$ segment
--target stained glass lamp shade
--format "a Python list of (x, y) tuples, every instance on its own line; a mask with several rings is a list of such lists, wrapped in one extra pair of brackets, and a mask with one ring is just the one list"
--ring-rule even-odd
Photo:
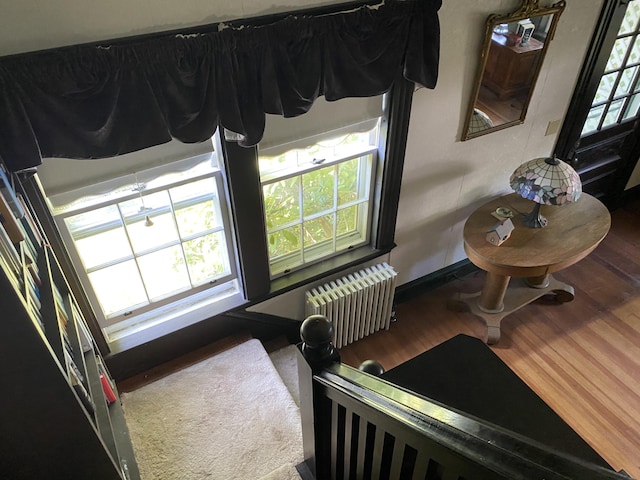
[(527, 227), (534, 228), (544, 227), (547, 223), (547, 219), (540, 214), (540, 205), (561, 205), (579, 200), (582, 190), (582, 185), (578, 173), (568, 164), (553, 157), (546, 158), (542, 157), (531, 160), (519, 166), (510, 177), (510, 185), (519, 195), (536, 203), (534, 210), (525, 216), (524, 222)]

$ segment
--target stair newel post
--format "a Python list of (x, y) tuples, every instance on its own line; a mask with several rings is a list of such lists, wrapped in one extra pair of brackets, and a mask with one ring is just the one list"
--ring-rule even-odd
[(302, 342), (298, 344), (298, 349), (302, 358), (298, 363), (300, 402), (300, 409), (302, 425), (303, 444), (305, 463), (314, 478), (330, 478), (330, 451), (322, 451), (322, 446), (330, 444), (326, 440), (331, 433), (331, 401), (317, 389), (322, 388), (313, 382), (313, 376), (331, 365), (340, 361), (339, 353), (333, 344), (333, 324), (323, 315), (312, 315), (305, 319), (300, 329), (300, 335)]
[(334, 331), (332, 323), (324, 315), (311, 315), (304, 320), (300, 329), (300, 334), (302, 342), (299, 347), (304, 357), (314, 373), (319, 371), (332, 364), (340, 361), (339, 353), (332, 343)]

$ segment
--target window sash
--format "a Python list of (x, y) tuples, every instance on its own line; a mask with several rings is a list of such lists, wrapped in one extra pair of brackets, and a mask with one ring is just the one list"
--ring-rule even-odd
[[(375, 172), (377, 148), (370, 148), (359, 153), (346, 156), (340, 159), (333, 159), (329, 162), (316, 165), (308, 164), (298, 167), (296, 172), (289, 170), (279, 176), (270, 175), (261, 183), (263, 194), (265, 186), (291, 179), (297, 179), (297, 188), (298, 196), (297, 203), (299, 211), (297, 217), (271, 228), (266, 228), (267, 240), (277, 239), (276, 235), (297, 230), (298, 248), (278, 255), (268, 254), (271, 277), (276, 278), (306, 267), (312, 264), (338, 255), (346, 250), (367, 244), (370, 240)], [(331, 206), (311, 213), (304, 213), (304, 197), (303, 176), (332, 167), (336, 172), (333, 176), (333, 196)], [(339, 166), (353, 160), (358, 160), (356, 186), (357, 198), (349, 202), (339, 203), (338, 193), (339, 185)], [(308, 223), (330, 216), (332, 224), (332, 233), (330, 237), (309, 245), (305, 242)], [(355, 229), (342, 234), (338, 233), (338, 217), (352, 207), (356, 209)], [(267, 216), (268, 212), (263, 209), (263, 215)], [(265, 217), (265, 226), (269, 223)]]
[[(154, 310), (161, 309), (173, 303), (203, 292), (215, 286), (230, 282), (237, 278), (233, 237), (223, 195), (224, 189), (222, 174), (218, 169), (205, 174), (201, 174), (190, 178), (185, 178), (173, 184), (162, 184), (145, 191), (145, 196), (181, 186), (211, 177), (215, 182), (217, 195), (202, 195), (195, 199), (182, 200), (172, 207), (162, 207), (170, 210), (175, 221), (174, 207), (187, 205), (202, 197), (214, 199), (214, 207), (221, 216), (221, 225), (203, 232), (180, 237), (170, 242), (137, 252), (132, 250), (132, 254), (98, 265), (85, 269), (75, 244), (74, 237), (64, 222), (67, 218), (111, 205), (115, 205), (139, 197), (138, 193), (116, 196), (105, 201), (94, 202), (82, 208), (66, 209), (54, 217), (65, 244), (75, 246), (68, 249), (70, 257), (77, 268), (78, 274), (85, 287), (86, 292), (101, 327), (106, 328), (129, 318), (146, 315)], [(147, 292), (147, 301), (107, 315), (103, 312), (100, 301), (93, 288), (89, 275), (110, 266), (133, 260), (136, 264), (140, 277), (144, 283), (144, 276), (138, 264), (138, 259), (152, 253), (161, 251), (171, 245), (179, 245), (184, 257), (184, 244), (190, 240), (222, 231), (224, 242), (224, 251), (226, 255), (225, 269), (226, 273), (200, 284), (196, 284), (178, 291), (154, 298)], [(78, 230), (80, 234), (76, 239), (82, 238), (92, 232), (107, 229), (108, 225), (102, 224)], [(125, 229), (126, 220), (122, 216), (120, 226)], [(185, 258), (185, 268), (188, 272), (188, 263)]]

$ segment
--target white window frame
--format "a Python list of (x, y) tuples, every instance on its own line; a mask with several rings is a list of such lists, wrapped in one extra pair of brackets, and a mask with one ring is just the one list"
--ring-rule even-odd
[[(295, 166), (276, 171), (265, 171), (260, 174), (261, 195), (264, 191), (264, 186), (285, 180), (297, 177), (300, 211), (298, 219), (272, 229), (267, 228), (266, 235), (298, 225), (302, 228), (305, 222), (357, 205), (366, 204), (366, 211), (358, 210), (357, 231), (338, 236), (334, 225), (334, 236), (329, 240), (305, 248), (303, 239), (298, 251), (272, 259), (269, 253), (268, 258), (271, 278), (276, 279), (339, 255), (350, 249), (370, 244), (375, 198), (375, 185), (377, 172), (380, 135), (380, 119), (373, 119), (354, 125), (349, 125), (339, 129), (292, 142), (284, 146), (278, 146), (260, 151), (258, 157), (272, 157), (272, 151), (281, 152), (295, 150), (302, 150), (328, 139), (342, 136), (359, 131), (370, 131), (376, 138), (369, 145), (349, 151), (346, 155), (324, 158), (319, 161), (308, 159), (300, 162)], [(358, 190), (364, 191), (358, 200), (337, 206), (337, 191), (334, 190), (334, 201), (332, 207), (305, 217), (303, 210), (303, 200), (302, 175), (346, 162), (359, 158), (359, 182)], [(333, 243), (328, 254), (318, 254), (329, 241)], [(264, 221), (267, 226), (266, 213), (263, 208)], [(337, 190), (337, 177), (333, 186)]]
[[(173, 162), (137, 173), (134, 182), (131, 176), (112, 179), (100, 184), (83, 188), (57, 196), (54, 203), (61, 206), (51, 208), (56, 224), (98, 321), (108, 341), (121, 341), (127, 336), (152, 328), (156, 330), (152, 337), (173, 331), (239, 305), (245, 300), (241, 296), (237, 270), (236, 249), (233, 230), (230, 220), (227, 195), (222, 172), (218, 166), (215, 152)], [(90, 281), (71, 234), (65, 223), (66, 218), (139, 197), (140, 193), (130, 188), (142, 178), (147, 179), (159, 178), (172, 173), (179, 172), (206, 161), (210, 162), (212, 167), (208, 172), (171, 181), (163, 182), (144, 190), (144, 196), (208, 178), (215, 180), (219, 205), (215, 207), (221, 215), (228, 259), (228, 273), (211, 281), (144, 305), (105, 316)], [(61, 202), (82, 198), (85, 203), (73, 201), (65, 205)], [(142, 254), (133, 254), (133, 259)], [(183, 243), (183, 238), (176, 243)]]

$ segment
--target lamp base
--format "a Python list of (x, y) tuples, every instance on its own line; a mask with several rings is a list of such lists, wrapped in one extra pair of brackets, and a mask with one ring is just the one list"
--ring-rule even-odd
[(523, 221), (524, 225), (529, 228), (542, 228), (546, 226), (548, 222), (544, 216), (540, 214), (540, 210), (541, 204), (536, 203), (534, 209), (529, 213), (524, 216)]

